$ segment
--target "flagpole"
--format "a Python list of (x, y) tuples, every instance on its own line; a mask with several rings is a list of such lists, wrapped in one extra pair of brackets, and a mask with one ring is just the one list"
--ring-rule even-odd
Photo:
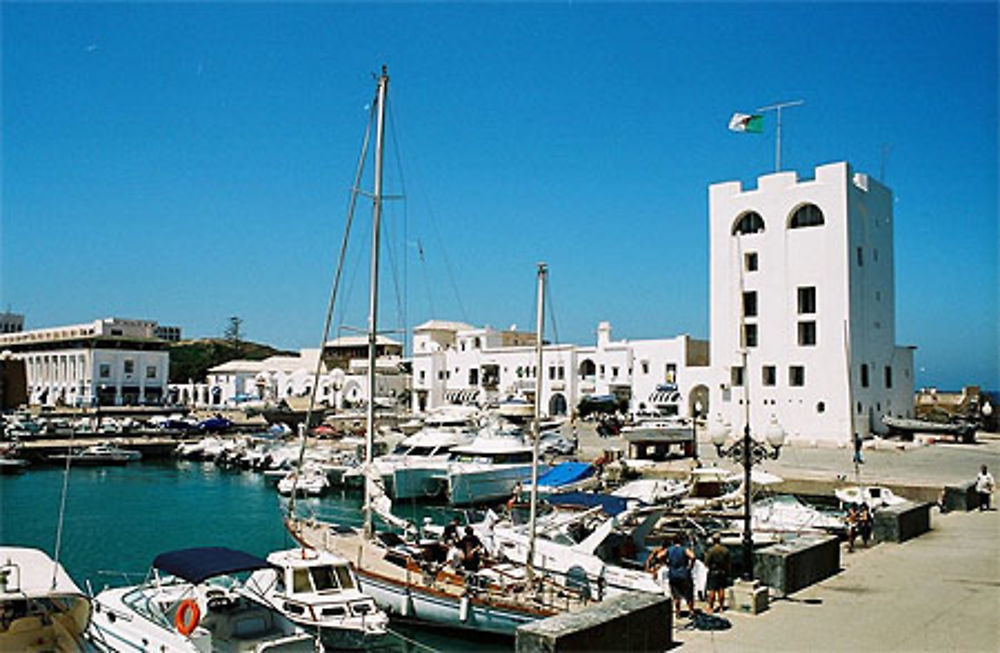
[(804, 100), (796, 100), (794, 101), (782, 102), (759, 108), (756, 111), (761, 113), (772, 110), (776, 111), (776, 120), (777, 124), (776, 135), (776, 155), (775, 172), (779, 172), (781, 168), (781, 109), (793, 106), (799, 106), (804, 104)]

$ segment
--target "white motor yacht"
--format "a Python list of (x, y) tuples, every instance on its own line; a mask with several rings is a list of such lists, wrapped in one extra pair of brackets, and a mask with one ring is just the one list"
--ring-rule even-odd
[(280, 612), (245, 596), (236, 575), (271, 568), (267, 561), (246, 553), (220, 547), (202, 547), (169, 552), (158, 555), (145, 581), (138, 585), (103, 590), (94, 597), (94, 613), (89, 632), (90, 640), (102, 651), (163, 651), (196, 653), (223, 652), (314, 652), (319, 649), (319, 641)]
[(45, 553), (37, 549), (0, 546), (0, 651), (47, 651), (64, 652), (88, 650), (83, 636), (91, 617), (91, 602), (62, 568)]
[(124, 465), (130, 462), (141, 460), (142, 456), (141, 452), (134, 450), (124, 449), (112, 443), (102, 443), (89, 446), (83, 449), (64, 454), (54, 454), (49, 456), (49, 460), (65, 461), (68, 457), (72, 465)]
[(904, 498), (896, 495), (888, 488), (880, 486), (854, 486), (835, 490), (835, 495), (842, 504), (854, 504), (866, 503), (872, 510), (891, 505), (896, 505), (907, 502)]
[[(377, 457), (372, 462), (372, 474), (379, 477), (393, 499), (428, 498), (441, 495), (444, 491), (443, 469), (454, 447), (470, 443), (475, 438), (475, 431), (466, 424), (461, 426), (428, 426), (400, 442), (391, 453)], [(355, 475), (360, 478), (361, 468), (345, 473), (345, 479)]]
[(323, 645), (330, 649), (351, 649), (364, 648), (374, 643), (385, 634), (388, 623), (388, 616), (376, 607), (373, 599), (360, 591), (357, 580), (348, 560), (343, 556), (329, 552), (305, 548), (297, 548), (270, 553), (267, 558), (271, 568), (254, 571), (241, 589), (243, 595), (282, 613), (290, 620), (311, 632), (319, 632)]
[[(506, 431), (501, 430), (482, 434), (468, 445), (454, 447), (447, 467), (447, 484), (449, 501), (453, 505), (471, 505), (501, 500), (511, 497), (517, 486), (531, 479), (533, 454), (531, 445), (520, 430)], [(548, 464), (538, 463), (539, 476), (549, 470)]]

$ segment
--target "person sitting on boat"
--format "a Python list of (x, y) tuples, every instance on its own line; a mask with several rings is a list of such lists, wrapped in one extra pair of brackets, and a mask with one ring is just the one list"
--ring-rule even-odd
[(444, 529), (442, 535), (442, 542), (446, 545), (452, 545), (460, 539), (459, 534), (459, 525), (460, 521), (459, 517), (455, 516), (450, 523), (447, 524)]
[(483, 546), (481, 542), (474, 532), (472, 526), (466, 526), (464, 537), (459, 542), (459, 547), (462, 552), (463, 565), (466, 571), (474, 572), (479, 570), (481, 563), (481, 559), (483, 550)]

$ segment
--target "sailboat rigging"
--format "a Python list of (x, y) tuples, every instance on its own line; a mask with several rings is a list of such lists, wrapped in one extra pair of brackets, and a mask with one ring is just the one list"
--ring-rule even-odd
[[(386, 524), (407, 530), (405, 521), (390, 514), (391, 505), (372, 475), (373, 440), (375, 432), (376, 355), (379, 259), (379, 235), (383, 201), (382, 176), (386, 102), (389, 78), (384, 66), (378, 82), (373, 109), (376, 118), (374, 186), (372, 194), (372, 231), (368, 328), (368, 388), (364, 472), (364, 523), (361, 529), (298, 517), (290, 500), (285, 522), (289, 532), (302, 546), (339, 553), (350, 559), (356, 569), (360, 587), (390, 614), (451, 627), (468, 628), (512, 636), (517, 627), (526, 623), (585, 605), (590, 598), (555, 583), (546, 575), (536, 577), (529, 567), (499, 561), (482, 569), (462, 569), (446, 562), (447, 549), (439, 543), (409, 541), (392, 532), (375, 532), (373, 513)], [(545, 264), (539, 264), (538, 367), (541, 371)], [(536, 389), (533, 460), (538, 464), (538, 421), (541, 393)], [(313, 383), (313, 396), (319, 381)], [(537, 480), (537, 466), (532, 479)]]

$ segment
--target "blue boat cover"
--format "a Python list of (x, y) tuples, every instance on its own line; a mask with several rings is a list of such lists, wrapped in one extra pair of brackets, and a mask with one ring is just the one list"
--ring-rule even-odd
[(266, 568), (270, 567), (269, 563), (265, 560), (247, 553), (223, 547), (198, 547), (162, 553), (153, 560), (153, 567), (160, 570), (195, 584), (216, 576)]
[(626, 509), (629, 502), (635, 500), (610, 495), (581, 492), (571, 492), (548, 497), (547, 501), (553, 505), (565, 505), (580, 506), (589, 508), (599, 506), (603, 508), (604, 512), (610, 516), (618, 515)]
[(591, 463), (585, 462), (563, 462), (553, 467), (547, 472), (538, 478), (538, 486), (555, 487), (566, 485), (589, 477), (594, 474), (595, 468)]

